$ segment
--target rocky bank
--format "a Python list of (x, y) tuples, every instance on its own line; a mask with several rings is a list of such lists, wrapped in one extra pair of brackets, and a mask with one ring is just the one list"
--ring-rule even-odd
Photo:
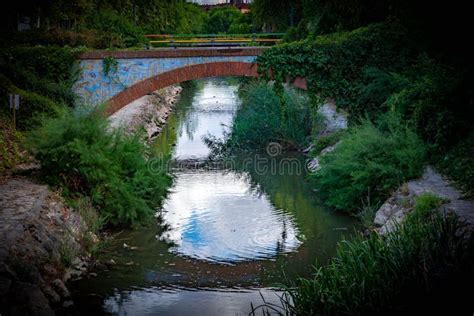
[(88, 233), (85, 223), (79, 214), (65, 204), (62, 198), (56, 193), (49, 190), (47, 186), (24, 177), (16, 177), (10, 179), (0, 186), (0, 264), (0, 315), (54, 315), (54, 309), (68, 306), (72, 303), (68, 300), (70, 295), (65, 283), (72, 278), (77, 277), (86, 271), (86, 262), (89, 258), (79, 256), (84, 253), (82, 243), (84, 234)]
[[(348, 113), (342, 110), (338, 110), (333, 100), (327, 99), (325, 103), (320, 106), (318, 112), (323, 118), (323, 127), (319, 133), (319, 136), (326, 136), (334, 133), (338, 131), (343, 129), (347, 129), (348, 123)], [(320, 169), (320, 157), (321, 157), (335, 149), (339, 143), (326, 147), (317, 154), (317, 156), (311, 159), (307, 163), (307, 167), (310, 172), (315, 172)], [(311, 152), (313, 148), (311, 144), (311, 146), (304, 150), (305, 154)]]
[(179, 85), (172, 85), (147, 95), (132, 102), (109, 117), (111, 128), (122, 128), (125, 132), (131, 134), (143, 130), (145, 139), (149, 141), (156, 137), (161, 131), (174, 105), (177, 101), (182, 90)]
[[(54, 315), (58, 310), (62, 313), (73, 304), (66, 285), (69, 280), (85, 276), (92, 277), (87, 272), (91, 256), (87, 252), (85, 244), (98, 243), (98, 237), (89, 230), (86, 222), (77, 211), (68, 206), (60, 196), (30, 176), (17, 176), (22, 166), (18, 166), (9, 177), (4, 177), (0, 187), (0, 315)], [(131, 103), (112, 115), (110, 119), (111, 128), (121, 128), (128, 134), (143, 132), (145, 140), (149, 142), (159, 134), (182, 90), (180, 86), (170, 86), (145, 96)], [(33, 163), (33, 171), (38, 167)]]
[(402, 222), (408, 213), (412, 211), (415, 205), (415, 198), (424, 193), (431, 193), (445, 200), (447, 202), (441, 206), (441, 210), (446, 213), (453, 212), (458, 216), (460, 221), (466, 225), (470, 230), (474, 230), (474, 201), (463, 199), (462, 193), (451, 185), (442, 175), (435, 171), (432, 167), (427, 166), (421, 178), (409, 181), (398, 188), (392, 195), (378, 210), (375, 215), (374, 224), (375, 229), (382, 235), (386, 234), (394, 230), (398, 223)]

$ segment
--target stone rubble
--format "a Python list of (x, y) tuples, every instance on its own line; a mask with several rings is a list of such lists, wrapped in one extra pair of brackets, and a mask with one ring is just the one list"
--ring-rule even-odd
[(122, 128), (126, 133), (131, 134), (135, 133), (143, 128), (145, 135), (145, 139), (149, 141), (156, 137), (161, 131), (167, 120), (167, 118), (171, 112), (174, 105), (177, 101), (182, 90), (181, 86), (173, 85), (154, 92), (136, 100), (127, 105), (109, 117), (111, 128)]
[[(341, 129), (347, 129), (348, 123), (348, 114), (342, 110), (338, 110), (333, 100), (328, 99), (325, 103), (321, 105), (319, 109), (319, 113), (324, 117), (324, 129), (318, 134), (326, 136), (333, 133)], [(311, 159), (307, 162), (307, 167), (308, 171), (313, 173), (318, 171), (320, 168), (320, 158), (326, 154), (334, 150), (339, 144), (339, 142), (334, 145), (326, 147), (315, 157)], [(312, 149), (312, 145), (304, 150), (302, 151), (305, 153), (309, 153)]]
[(398, 223), (402, 222), (408, 213), (413, 209), (415, 202), (415, 198), (421, 194), (429, 192), (448, 201), (440, 208), (444, 212), (453, 212), (459, 216), (460, 221), (464, 223), (470, 230), (474, 229), (474, 201), (464, 200), (460, 191), (454, 188), (437, 172), (432, 167), (427, 166), (421, 178), (410, 181), (404, 184), (395, 191), (392, 195), (378, 210), (375, 215), (374, 224), (375, 228), (382, 236), (394, 230)]
[(84, 272), (85, 258), (75, 258), (71, 265), (67, 268), (64, 257), (67, 250), (72, 257), (81, 254), (81, 240), (85, 224), (79, 215), (64, 204), (62, 199), (45, 185), (38, 184), (29, 179), (16, 177), (10, 179), (0, 187), (0, 315), (53, 315), (55, 306), (70, 296), (69, 291), (65, 285), (69, 278), (79, 275)]

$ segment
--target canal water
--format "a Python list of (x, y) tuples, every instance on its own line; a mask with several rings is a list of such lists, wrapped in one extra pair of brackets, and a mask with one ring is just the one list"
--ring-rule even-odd
[(352, 232), (355, 224), (353, 219), (323, 208), (305, 179), (304, 158), (300, 155), (283, 155), (277, 146), (267, 153), (250, 154), (232, 159), (220, 168), (205, 167), (202, 163), (211, 153), (202, 138), (211, 135), (221, 139), (231, 128), (233, 119), (240, 104), (235, 81), (223, 78), (199, 80), (184, 89), (178, 105), (154, 146), (157, 152), (171, 155), (176, 167), (171, 169), (174, 179), (173, 186), (157, 213), (163, 220), (147, 227), (118, 233), (100, 256), (101, 261), (116, 263), (101, 271), (97, 271), (97, 277), (80, 280), (72, 285), (75, 310), (82, 314), (153, 315), (247, 315), (251, 309), (251, 303), (255, 306), (262, 303), (262, 295), (268, 302), (279, 303), (278, 284), (288, 284), (298, 276), (310, 276), (315, 264), (323, 264), (334, 255), (336, 243), (344, 236)]

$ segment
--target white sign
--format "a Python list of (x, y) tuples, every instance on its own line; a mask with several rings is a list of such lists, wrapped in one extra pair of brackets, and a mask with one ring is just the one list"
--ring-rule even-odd
[(13, 94), (9, 94), (9, 105), (10, 109), (16, 108), (14, 109), (18, 110), (19, 109), (20, 103), (20, 96), (18, 94), (14, 95)]

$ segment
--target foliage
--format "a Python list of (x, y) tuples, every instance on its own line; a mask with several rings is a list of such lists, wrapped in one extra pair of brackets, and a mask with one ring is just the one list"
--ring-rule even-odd
[[(359, 235), (339, 243), (336, 255), (327, 266), (317, 268), (312, 279), (299, 279), (295, 288), (288, 290), (293, 304), (285, 305), (289, 313), (299, 315), (356, 315), (405, 309), (413, 311), (412, 306), (422, 306), (426, 312), (426, 304), (420, 303), (428, 295), (442, 293), (442, 305), (450, 298), (448, 292), (459, 287), (459, 283), (452, 285), (452, 289), (444, 286), (457, 276), (457, 282), (466, 282), (474, 277), (471, 267), (473, 263), (472, 249), (473, 245), (471, 236), (471, 242), (466, 242), (466, 235), (458, 231), (459, 225), (456, 218), (450, 217), (443, 218), (436, 212), (419, 213), (415, 211), (407, 217), (404, 223), (384, 238), (373, 232), (366, 238)], [(434, 310), (441, 305), (435, 304)], [(460, 269), (466, 274), (459, 273)]]
[(24, 159), (22, 149), (23, 135), (19, 132), (15, 130), (12, 122), (10, 118), (0, 115), (0, 174), (8, 169), (12, 169), (20, 162)]
[(105, 76), (107, 76), (112, 75), (116, 73), (118, 69), (118, 62), (115, 58), (108, 56), (103, 59), (103, 72)]
[(50, 99), (36, 93), (23, 90), (16, 87), (7, 79), (1, 76), (0, 77), (0, 92), (3, 97), (4, 101), (3, 100), (4, 105), (2, 109), (5, 115), (9, 109), (8, 104), (4, 104), (9, 102), (8, 94), (18, 94), (20, 97), (20, 106), (19, 110), (16, 110), (16, 126), (22, 130), (26, 130), (38, 125), (43, 116), (52, 116), (56, 115), (60, 107)]
[(252, 11), (247, 13), (241, 14), (238, 15), (236, 19), (233, 19), (233, 20), (230, 26), (229, 25), (228, 33), (233, 34), (243, 34), (254, 33), (258, 30), (255, 29), (254, 20), (253, 22), (254, 16)]
[(53, 47), (18, 47), (3, 49), (0, 54), (0, 67), (2, 74), (0, 78), (0, 91), (2, 112), (8, 109), (8, 94), (20, 94), (20, 108), (17, 112), (17, 120), (19, 129), (27, 129), (37, 126), (42, 116), (54, 116), (60, 107), (66, 105), (72, 107), (76, 99), (72, 87), (78, 76), (79, 72), (76, 63), (76, 58), (81, 49), (77, 49)]
[(283, 147), (296, 148), (304, 144), (311, 131), (311, 123), (308, 119), (309, 115), (309, 105), (307, 100), (299, 96), (294, 92), (290, 90), (285, 91), (283, 98), (284, 102), (280, 99), (270, 86), (264, 83), (248, 84), (241, 92), (242, 104), (237, 113), (233, 125), (232, 131), (227, 141), (227, 146), (237, 149), (261, 149), (271, 142), (279, 142)]
[(278, 81), (285, 81), (288, 75), (292, 78), (299, 76), (306, 78), (308, 82), (308, 89), (316, 93), (321, 93), (321, 97), (333, 97), (338, 105), (349, 109), (352, 115), (351, 106), (358, 93), (357, 87), (364, 79), (364, 71), (368, 66), (382, 68), (386, 71), (395, 71), (405, 67), (414, 53), (409, 42), (409, 37), (405, 36), (404, 31), (400, 26), (385, 24), (377, 24), (350, 32), (333, 34), (303, 41), (283, 44), (272, 48), (256, 59), (259, 64), (259, 70), (264, 76), (271, 67), (272, 71), (272, 78)]
[(78, 253), (78, 248), (77, 250), (75, 246), (71, 240), (72, 237), (67, 236), (63, 241), (62, 239), (59, 249), (60, 258), (62, 263), (65, 267), (71, 267), (72, 265), (73, 260), (77, 257)]
[(433, 152), (440, 153), (458, 140), (460, 135), (466, 136), (472, 127), (472, 119), (474, 113), (470, 105), (473, 101), (472, 88), (466, 85), (469, 75), (469, 70), (455, 71), (453, 67), (444, 64), (429, 57), (424, 52), (427, 48), (426, 43), (417, 44), (415, 35), (409, 32), (403, 25), (392, 22), (371, 25), (348, 32), (341, 32), (281, 45), (274, 47), (258, 57), (259, 71), (264, 75), (268, 75), (271, 68), (272, 78), (282, 83), (288, 77), (302, 76), (307, 79), (309, 92), (324, 97), (333, 97), (337, 105), (348, 110), (353, 121), (357, 121), (360, 117), (376, 118), (390, 109), (399, 112), (405, 120), (409, 121), (422, 138), (430, 144)]
[(99, 48), (120, 47), (128, 47), (137, 46), (140, 44), (145, 43), (145, 40), (140, 29), (132, 24), (127, 18), (118, 14), (113, 11), (104, 11), (100, 10), (88, 17), (84, 26), (85, 29), (94, 29), (97, 33), (98, 41), (95, 45)]
[(13, 93), (20, 94), (20, 109), (18, 115), (19, 128), (26, 128), (35, 125), (40, 114), (53, 115), (58, 106), (63, 105), (74, 106), (75, 96), (72, 87), (79, 74), (76, 64), (76, 56), (82, 50), (78, 49), (51, 47), (5, 48), (0, 54), (0, 67), (2, 74), (0, 78), (0, 91), (2, 110), (7, 108), (8, 94)]
[(345, 132), (345, 130), (341, 129), (326, 135), (321, 135), (316, 137), (313, 148), (312, 148), (311, 152), (313, 155), (317, 155), (324, 149), (330, 146), (332, 146), (339, 142), (340, 140), (343, 136)]
[(470, 90), (463, 81), (463, 75), (456, 73), (450, 67), (442, 65), (427, 57), (423, 54), (414, 66), (407, 72), (404, 87), (388, 97), (386, 103), (387, 107), (401, 113), (404, 119), (409, 120), (420, 136), (432, 146), (433, 153), (441, 153), (459, 140), (459, 136), (466, 136), (472, 128), (472, 119), (474, 112), (470, 106), (473, 101)]
[[(9, 27), (9, 32), (5, 32), (0, 39), (0, 43), (5, 47), (16, 45), (57, 45), (84, 46), (96, 48), (113, 48), (140, 47), (147, 43), (145, 34), (171, 34), (220, 33), (227, 32), (244, 33), (253, 32), (253, 14), (243, 14), (234, 7), (219, 7), (206, 11), (196, 3), (190, 3), (184, 0), (83, 0), (73, 3), (62, 0), (53, 0), (12, 8), (14, 19), (7, 17), (3, 26)], [(17, 15), (31, 17), (30, 30), (23, 32), (17, 32)], [(21, 4), (26, 0), (20, 0)]]
[(297, 25), (301, 15), (301, 1), (297, 0), (254, 0), (252, 4), (252, 11), (254, 11), (256, 25), (266, 31), (285, 31), (288, 27)]
[[(231, 25), (236, 22), (241, 14), (237, 8), (233, 7), (218, 7), (210, 10), (209, 12), (209, 16), (204, 27), (205, 33), (213, 34), (224, 33), (228, 32)], [(234, 30), (236, 27), (234, 25)]]
[(446, 174), (455, 181), (456, 185), (461, 189), (462, 189), (467, 197), (474, 198), (474, 131), (465, 139), (457, 144), (440, 159), (437, 166)]
[(205, 29), (207, 21), (209, 17), (208, 13), (202, 10), (202, 9), (198, 4), (192, 3), (183, 3), (183, 10), (181, 10), (179, 27), (174, 30), (173, 29), (174, 33), (191, 34), (196, 34), (203, 33)]
[(100, 113), (94, 112), (88, 113), (83, 109), (72, 112), (68, 110), (57, 118), (45, 120), (43, 126), (33, 132), (30, 138), (30, 146), (36, 158), (41, 164), (41, 170), (45, 179), (51, 184), (62, 187), (66, 195), (80, 195), (89, 196), (102, 217), (111, 225), (131, 225), (142, 222), (153, 215), (155, 206), (160, 202), (168, 187), (170, 179), (165, 170), (153, 170), (148, 169), (147, 148), (142, 143), (138, 136), (126, 136), (119, 131), (109, 131), (106, 119)]
[(363, 204), (362, 198), (369, 197), (373, 205), (377, 205), (387, 197), (390, 192), (406, 180), (421, 175), (425, 157), (425, 147), (414, 131), (401, 123), (398, 118), (386, 117), (378, 127), (368, 120), (364, 120), (358, 125), (352, 127), (343, 137), (339, 145), (331, 152), (320, 158), (321, 168), (313, 177), (314, 182), (326, 204), (336, 209), (348, 212), (355, 213), (359, 211)]
[(419, 216), (423, 216), (425, 215), (429, 212), (433, 210), (437, 209), (443, 204), (447, 202), (445, 199), (441, 198), (434, 194), (430, 192), (428, 192), (420, 195), (415, 198), (415, 206), (414, 210), (418, 217)]

